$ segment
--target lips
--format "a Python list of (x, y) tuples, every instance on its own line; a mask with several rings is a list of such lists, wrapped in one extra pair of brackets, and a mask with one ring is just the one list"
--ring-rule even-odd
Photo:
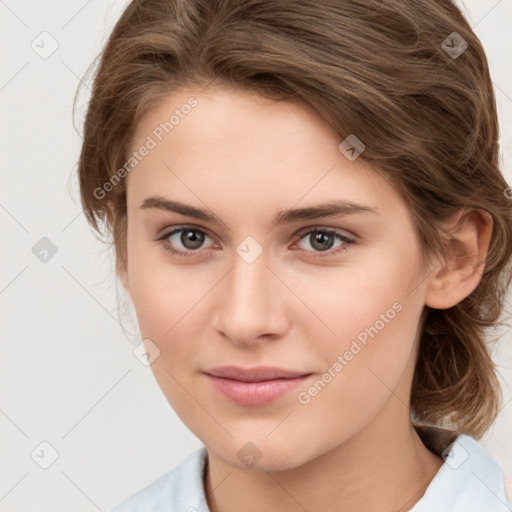
[(246, 369), (235, 366), (222, 366), (204, 372), (213, 376), (245, 382), (259, 382), (280, 379), (291, 379), (311, 374), (309, 372), (304, 372), (285, 369), (276, 367), (264, 366), (250, 369)]
[(239, 405), (248, 406), (261, 406), (275, 401), (288, 394), (306, 381), (313, 374), (274, 367), (261, 367), (250, 369), (246, 369), (234, 366), (225, 366), (212, 369), (204, 372), (213, 388), (223, 397)]

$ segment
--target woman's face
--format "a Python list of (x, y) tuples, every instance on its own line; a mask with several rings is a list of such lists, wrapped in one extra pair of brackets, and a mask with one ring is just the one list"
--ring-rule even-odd
[[(393, 188), (361, 159), (339, 149), (342, 139), (308, 105), (274, 101), (252, 94), (225, 89), (179, 91), (143, 119), (137, 130), (131, 150), (137, 151), (136, 163), (127, 177), (127, 273), (120, 272), (127, 284), (150, 360), (160, 351), (150, 366), (166, 398), (189, 429), (215, 454), (229, 464), (244, 469), (256, 462), (259, 470), (294, 468), (323, 454), (379, 423), (381, 429), (409, 417), (408, 403), (417, 341), (417, 329), (425, 298), (425, 275), (420, 263), (420, 250), (408, 209)], [(249, 368), (272, 366), (307, 375), (299, 379), (252, 385), (208, 376), (205, 372), (227, 365)], [(207, 212), (211, 219), (164, 208), (167, 200)], [(320, 205), (338, 203), (338, 215), (308, 215)], [(364, 134), (354, 134), (364, 142)]]

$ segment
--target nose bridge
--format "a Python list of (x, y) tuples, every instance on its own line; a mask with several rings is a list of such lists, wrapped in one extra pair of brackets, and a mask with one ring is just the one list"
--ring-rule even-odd
[(223, 292), (223, 296), (220, 302), (217, 328), (225, 334), (235, 342), (248, 342), (255, 339), (264, 334), (275, 334), (279, 327), (276, 322), (279, 314), (275, 290), (277, 285), (276, 278), (268, 267), (268, 252), (254, 240), (249, 237), (237, 246), (233, 261), (233, 267), (226, 277)]

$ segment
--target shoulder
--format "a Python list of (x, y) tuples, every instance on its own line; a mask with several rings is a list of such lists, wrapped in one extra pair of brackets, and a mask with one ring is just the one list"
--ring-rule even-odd
[(204, 494), (203, 479), (207, 454), (206, 448), (202, 447), (189, 455), (170, 471), (108, 511), (111, 512), (166, 512), (173, 510), (200, 512), (209, 512)]
[(506, 494), (504, 475), (500, 466), (483, 447), (479, 442), (472, 437), (461, 433), (455, 438), (449, 438), (450, 443), (442, 450), (441, 456), (445, 461), (429, 485), (424, 495), (409, 512), (429, 512), (433, 510), (440, 512), (510, 512), (510, 503)]

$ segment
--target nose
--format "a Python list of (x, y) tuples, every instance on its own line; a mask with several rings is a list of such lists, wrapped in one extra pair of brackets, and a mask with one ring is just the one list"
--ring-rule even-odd
[(215, 318), (215, 329), (236, 345), (248, 345), (258, 344), (265, 340), (273, 340), (282, 336), (288, 327), (288, 316), (286, 294), (292, 295), (270, 266), (264, 252), (253, 261), (249, 262), (239, 255), (235, 253), (233, 266), (223, 280), (218, 292), (219, 294), (218, 307)]

